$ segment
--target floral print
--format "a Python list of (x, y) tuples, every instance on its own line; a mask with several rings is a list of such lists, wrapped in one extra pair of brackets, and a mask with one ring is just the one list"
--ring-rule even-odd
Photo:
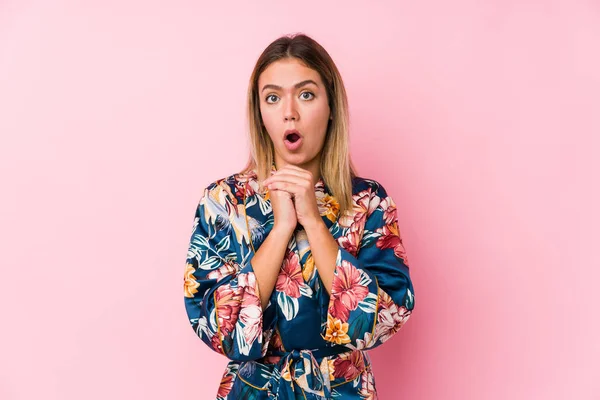
[(343, 322), (339, 319), (333, 318), (330, 313), (328, 317), (327, 327), (325, 336), (325, 340), (337, 344), (345, 344), (351, 342), (347, 334), (348, 330), (348, 323)]
[(364, 359), (363, 353), (358, 351), (342, 355), (334, 361), (334, 377), (337, 378), (342, 377), (346, 380), (353, 380), (359, 375), (360, 375), (365, 368)]
[(318, 201), (319, 199), (319, 204), (318, 208), (321, 215), (327, 217), (331, 222), (335, 222), (340, 209), (339, 203), (337, 201), (334, 197), (321, 191), (318, 191), (317, 195)]
[(239, 297), (229, 285), (228, 285), (217, 288), (215, 295), (215, 305), (217, 318), (221, 333), (225, 335), (232, 333), (236, 321), (239, 314), (241, 303)]
[(199, 283), (195, 279), (193, 274), (195, 270), (191, 264), (187, 264), (186, 269), (184, 275), (184, 295), (188, 298), (192, 298), (195, 293), (197, 293), (197, 288), (199, 287)]
[(302, 272), (300, 267), (298, 255), (288, 250), (286, 255), (284, 258), (280, 273), (276, 282), (276, 287), (277, 291), (280, 291), (291, 297), (296, 298), (300, 298), (300, 288), (304, 283)]
[(366, 368), (361, 374), (360, 378), (361, 382), (361, 387), (359, 391), (360, 395), (363, 400), (376, 400), (377, 396), (375, 388), (375, 385), (372, 372)]
[(255, 172), (232, 174), (210, 184), (205, 190), (196, 210), (184, 273), (184, 299), (189, 320), (197, 335), (212, 349), (230, 359), (220, 385), (215, 387), (216, 399), (261, 399), (265, 398), (292, 399), (377, 399), (377, 394), (367, 350), (380, 345), (391, 338), (408, 320), (414, 307), (414, 292), (405, 251), (398, 227), (396, 204), (377, 181), (358, 177), (353, 178), (353, 211), (340, 216), (339, 204), (322, 179), (315, 186), (315, 195), (322, 220), (338, 243), (331, 294), (324, 289), (312, 256), (306, 232), (299, 227), (291, 237), (269, 302), (263, 310), (251, 260), (273, 228), (273, 215), (268, 191), (260, 190)]
[(343, 321), (347, 321), (351, 310), (355, 310), (358, 306), (359, 302), (363, 300), (369, 293), (368, 288), (361, 284), (361, 272), (352, 266), (349, 262), (344, 260), (338, 271), (334, 277), (331, 290), (331, 303), (329, 313), (334, 317), (339, 318)]
[(380, 310), (378, 314), (378, 322), (374, 334), (377, 339), (383, 342), (387, 340), (402, 327), (409, 317), (411, 312), (403, 306), (398, 307), (386, 293), (382, 293), (380, 303)]

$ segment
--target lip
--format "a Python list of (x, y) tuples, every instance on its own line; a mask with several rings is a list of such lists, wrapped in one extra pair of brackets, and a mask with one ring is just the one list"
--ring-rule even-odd
[(302, 136), (298, 130), (296, 129), (289, 129), (284, 132), (283, 139), (285, 140), (288, 134), (293, 133), (295, 133), (302, 138)]
[[(284, 143), (284, 144), (289, 151), (294, 151), (298, 150), (303, 142), (303, 140), (302, 136), (297, 129), (289, 129), (285, 131), (283, 139)], [(293, 143), (287, 140), (286, 139), (287, 135), (291, 133), (295, 133), (300, 137), (297, 141)]]

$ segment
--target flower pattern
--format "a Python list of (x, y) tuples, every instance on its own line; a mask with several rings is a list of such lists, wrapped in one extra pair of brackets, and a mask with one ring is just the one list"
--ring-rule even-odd
[(325, 340), (332, 342), (336, 344), (345, 344), (350, 342), (350, 339), (347, 334), (348, 330), (348, 323), (344, 322), (329, 315), (328, 318), (327, 327), (325, 336)]
[(409, 318), (411, 311), (408, 310), (403, 306), (398, 307), (386, 293), (382, 293), (380, 303), (380, 310), (378, 314), (378, 323), (375, 330), (375, 337), (381, 342), (385, 342), (399, 330)]
[(358, 228), (358, 225), (351, 225), (350, 229), (349, 229), (347, 234), (338, 238), (338, 242), (341, 247), (345, 250), (354, 255), (357, 255), (360, 244), (361, 238), (361, 232)]
[(216, 312), (221, 332), (226, 335), (231, 333), (238, 318), (241, 305), (239, 295), (228, 285), (218, 287), (215, 293)]
[(277, 290), (283, 292), (287, 295), (294, 298), (300, 298), (300, 288), (304, 283), (304, 281), (299, 261), (298, 255), (287, 250), (280, 273), (276, 282), (276, 286)]
[(184, 275), (184, 294), (186, 298), (192, 298), (197, 291), (199, 284), (195, 279), (193, 274), (195, 271), (192, 264), (187, 264), (186, 269)]
[(381, 249), (392, 248), (396, 256), (403, 259), (404, 264), (408, 266), (408, 262), (403, 244), (399, 232), (397, 224), (397, 216), (396, 207), (392, 199), (388, 197), (388, 198), (382, 201), (381, 205), (385, 211), (383, 216), (386, 224), (375, 231), (381, 235), (377, 241), (377, 247)]
[(377, 394), (375, 388), (375, 384), (372, 372), (366, 368), (362, 373), (360, 377), (361, 381), (361, 388), (358, 392), (363, 400), (377, 400)]
[(215, 279), (218, 281), (239, 271), (239, 267), (235, 263), (230, 261), (226, 261), (220, 267), (215, 270), (211, 271), (207, 274), (207, 279)]
[(327, 218), (334, 223), (340, 210), (340, 206), (337, 200), (332, 196), (321, 191), (317, 191), (318, 207), (321, 216), (325, 216)]
[(226, 373), (223, 377), (220, 383), (220, 385), (217, 393), (217, 397), (220, 398), (226, 398), (226, 397), (231, 390), (233, 383), (233, 381), (234, 375)]
[(256, 279), (254, 274), (239, 274), (238, 281), (240, 287), (245, 289), (245, 297), (244, 295), (240, 307), (239, 318), (243, 326), (243, 339), (249, 344), (253, 343), (261, 333), (261, 324), (262, 312), (260, 300), (257, 291)]
[(363, 353), (359, 351), (355, 351), (343, 355), (337, 358), (334, 362), (334, 377), (337, 378), (343, 377), (346, 380), (353, 380), (362, 373), (365, 368), (364, 356)]
[(339, 245), (330, 295), (323, 287), (306, 233), (301, 228), (292, 235), (267, 306), (263, 309), (260, 300), (259, 287), (251, 260), (273, 228), (272, 210), (268, 191), (261, 191), (254, 170), (219, 179), (206, 187), (197, 208), (184, 273), (184, 298), (189, 321), (197, 335), (212, 349), (230, 359), (215, 396), (220, 400), (239, 398), (252, 399), (275, 396), (283, 400), (295, 398), (295, 392), (324, 398), (377, 399), (375, 383), (366, 351), (382, 344), (398, 332), (409, 318), (414, 307), (414, 293), (405, 251), (398, 227), (396, 205), (379, 182), (359, 177), (353, 178), (353, 207), (350, 213), (340, 215), (339, 204), (321, 177), (315, 187), (315, 197), (323, 222)]
[(334, 277), (331, 292), (332, 299), (329, 313), (333, 316), (343, 321), (347, 321), (349, 316), (350, 311), (354, 310), (358, 307), (358, 303), (364, 299), (369, 293), (369, 288), (361, 284), (361, 273), (351, 264), (347, 261), (343, 260)]

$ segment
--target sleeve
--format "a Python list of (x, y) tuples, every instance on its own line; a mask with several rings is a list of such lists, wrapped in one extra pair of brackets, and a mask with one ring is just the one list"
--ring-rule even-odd
[[(321, 336), (332, 345), (343, 345), (355, 349), (365, 349), (377, 347), (396, 333), (409, 318), (414, 307), (414, 291), (410, 277), (408, 263), (397, 222), (397, 211), (395, 203), (382, 186), (378, 184), (371, 192), (368, 206), (353, 218), (355, 222), (348, 228), (347, 234), (338, 239), (339, 246), (330, 297), (325, 290), (321, 300)], [(358, 223), (362, 218), (366, 218), (363, 233), (359, 240), (359, 227)]]
[(213, 350), (233, 360), (242, 361), (257, 359), (263, 357), (274, 326), (274, 307), (270, 305), (263, 311), (260, 300), (259, 289), (251, 263), (252, 251), (242, 258), (236, 234), (239, 229), (245, 229), (245, 215), (240, 216), (236, 206), (231, 203), (223, 189), (214, 183), (205, 190), (197, 208), (188, 252), (184, 278), (184, 295), (186, 311), (190, 322), (197, 335)]

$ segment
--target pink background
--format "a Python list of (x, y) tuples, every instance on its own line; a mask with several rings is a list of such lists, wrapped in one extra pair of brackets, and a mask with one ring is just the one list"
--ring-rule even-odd
[(339, 66), (348, 89), (352, 116), (352, 150), (360, 174), (381, 181), (398, 203), (400, 225), (411, 264), (416, 296), (414, 317), (393, 340), (371, 353), (381, 398), (423, 400), (600, 399), (599, 237), (600, 57), (600, 4), (592, 1), (387, 1), (364, 5), (315, 1), (293, 3), (158, 1), (5, 1), (0, 2), (0, 236), (2, 275), (0, 282), (0, 399), (93, 400), (98, 399), (213, 399), (226, 359), (213, 353), (197, 338), (186, 320), (182, 287), (184, 264), (195, 208), (204, 185), (242, 168), (247, 152), (244, 113), (246, 85), (255, 60), (266, 45), (283, 33), (303, 31), (322, 43)]

